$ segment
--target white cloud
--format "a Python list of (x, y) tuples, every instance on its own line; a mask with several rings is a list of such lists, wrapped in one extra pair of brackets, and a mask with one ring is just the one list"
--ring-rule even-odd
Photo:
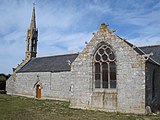
[[(92, 34), (90, 33), (81, 33), (65, 34), (66, 33), (61, 34), (55, 33), (57, 34), (53, 33), (55, 34), (51, 34), (45, 35), (48, 37), (42, 37), (43, 41), (39, 41), (39, 55), (42, 56), (41, 51), (43, 51), (45, 48), (45, 46), (49, 46), (50, 47), (46, 49), (48, 50), (43, 55), (47, 54), (50, 55), (58, 54), (59, 52), (59, 54), (68, 53), (80, 52), (85, 45), (85, 41), (87, 41), (91, 40), (92, 36)], [(52, 38), (54, 39), (51, 39)]]
[[(85, 46), (85, 41), (89, 41), (92, 37), (92, 31), (96, 31), (102, 20), (104, 22), (109, 21), (111, 25), (114, 24), (115, 28), (122, 27), (126, 25), (134, 27), (134, 29), (129, 29), (130, 32), (126, 35), (122, 35), (129, 39), (133, 44), (140, 45), (159, 44), (160, 32), (159, 30), (160, 26), (160, 2), (150, 1), (146, 0), (145, 2), (127, 0), (125, 1), (118, 0), (114, 1), (98, 0), (89, 1), (91, 0), (78, 1), (72, 0), (64, 1), (36, 0), (36, 14), (37, 24), (39, 32), (38, 51), (38, 56), (42, 56), (49, 55), (69, 53), (81, 51)], [(1, 0), (0, 9), (0, 17), (1, 15), (0, 26), (0, 72), (11, 73), (11, 68), (16, 66), (25, 56), (25, 45), (26, 33), (31, 19), (32, 7), (32, 0)], [(125, 33), (128, 29), (122, 29), (122, 33)]]

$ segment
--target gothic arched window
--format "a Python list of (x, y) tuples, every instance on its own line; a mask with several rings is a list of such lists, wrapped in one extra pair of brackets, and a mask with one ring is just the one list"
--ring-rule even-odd
[(94, 76), (94, 80), (95, 88), (116, 88), (116, 69), (115, 56), (113, 52), (113, 51), (110, 46), (104, 45), (103, 45), (95, 52), (94, 59), (94, 70), (95, 68), (94, 72), (95, 72)]

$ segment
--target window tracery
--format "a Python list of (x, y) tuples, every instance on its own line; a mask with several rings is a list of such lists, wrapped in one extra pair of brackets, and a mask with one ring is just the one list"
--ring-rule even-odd
[(102, 45), (96, 52), (94, 56), (94, 70), (95, 68), (94, 80), (95, 88), (116, 88), (116, 65), (115, 61), (116, 59), (113, 51), (110, 46), (104, 45)]

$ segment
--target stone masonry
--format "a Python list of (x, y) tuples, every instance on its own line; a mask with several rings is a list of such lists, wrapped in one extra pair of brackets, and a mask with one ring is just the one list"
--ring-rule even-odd
[[(146, 99), (150, 99), (149, 94), (146, 98), (146, 92), (149, 93), (149, 88), (146, 89), (146, 59), (141, 55), (134, 50), (136, 46), (132, 46), (125, 40), (116, 35), (112, 31), (111, 32), (103, 22), (100, 28), (94, 35), (91, 41), (87, 45), (82, 52), (80, 52), (78, 56), (71, 65), (71, 71), (63, 72), (36, 72), (16, 73), (10, 77), (10, 78), (7, 82), (7, 94), (14, 94), (31, 96), (36, 97), (36, 85), (40, 85), (42, 89), (42, 98), (49, 98), (61, 100), (66, 100), (71, 102), (70, 107), (74, 108), (91, 109), (102, 110), (112, 112), (132, 113), (141, 114), (145, 114), (146, 102), (148, 106), (151, 102), (147, 103)], [(109, 44), (113, 49), (116, 57), (117, 77), (117, 87), (114, 89), (94, 88), (94, 76), (93, 57), (95, 52), (101, 44)]]
[[(122, 39), (116, 35), (114, 34), (108, 29), (107, 28), (105, 24), (102, 24), (100, 30), (96, 33), (95, 33), (93, 38), (92, 39), (88, 44), (85, 49), (84, 49), (73, 63), (72, 66), (72, 82), (74, 86), (73, 90), (73, 94), (71, 97), (71, 106), (74, 107), (94, 109), (102, 109), (106, 111), (115, 111), (129, 113), (145, 113), (145, 62), (144, 58), (133, 50), (133, 47), (131, 47)], [(111, 45), (115, 51), (117, 68), (117, 88), (115, 89), (95, 89), (93, 85), (94, 80), (93, 75), (93, 59), (94, 51), (96, 51), (97, 47), (97, 45), (102, 42), (104, 42)]]

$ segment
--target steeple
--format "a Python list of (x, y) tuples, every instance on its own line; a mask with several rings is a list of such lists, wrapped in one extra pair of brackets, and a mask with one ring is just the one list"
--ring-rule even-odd
[(36, 24), (35, 11), (35, 4), (33, 4), (33, 6), (32, 17), (30, 25), (30, 29), (35, 29), (36, 28)]
[(36, 24), (35, 9), (35, 4), (33, 4), (32, 18), (31, 19), (30, 27), (27, 32), (26, 45), (26, 59), (32, 59), (30, 58), (36, 57), (37, 52), (37, 48), (38, 34), (38, 29), (36, 28)]

